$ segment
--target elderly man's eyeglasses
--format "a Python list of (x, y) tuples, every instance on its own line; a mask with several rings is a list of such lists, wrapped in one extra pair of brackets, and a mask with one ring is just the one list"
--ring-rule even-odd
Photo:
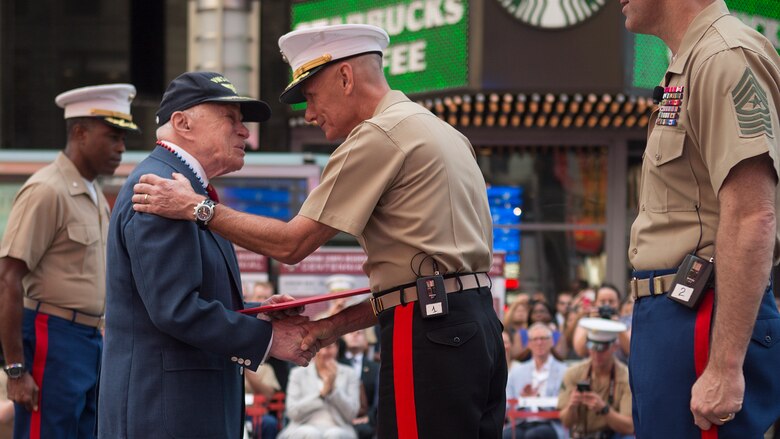
[(531, 337), (529, 338), (529, 342), (538, 342), (550, 340), (553, 337), (547, 336), (541, 336), (537, 337)]

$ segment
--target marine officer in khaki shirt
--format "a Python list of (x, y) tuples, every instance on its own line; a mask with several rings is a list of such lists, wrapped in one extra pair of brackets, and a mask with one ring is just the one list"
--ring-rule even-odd
[[(617, 338), (628, 329), (624, 323), (600, 318), (582, 318), (577, 326), (586, 330), (588, 358), (568, 368), (564, 374), (558, 399), (561, 420), (573, 438), (623, 438), (634, 433), (632, 418), (632, 398), (629, 383), (628, 367), (614, 357), (618, 347)], [(588, 389), (579, 387), (579, 383), (587, 383)]]
[(125, 147), (125, 132), (138, 130), (130, 114), (130, 104), (136, 93), (131, 84), (112, 84), (79, 88), (60, 94), (55, 101), (64, 111), (68, 143), (54, 162), (33, 174), (20, 190), (14, 201), (0, 248), (0, 330), (8, 377), (8, 398), (15, 402), (15, 438), (94, 438), (97, 379), (102, 345), (100, 329), (105, 302), (106, 237), (109, 219), (109, 206), (95, 178), (99, 175), (112, 175), (120, 163)]
[[(732, 16), (722, 0), (620, 0), (629, 31), (656, 35), (666, 43), (674, 56), (657, 92), (660, 103), (651, 120), (642, 171), (639, 214), (631, 229), (630, 260), (636, 271), (630, 288), (635, 296), (630, 368), (634, 401), (634, 421), (638, 437), (698, 437), (704, 429), (710, 437), (759, 437), (780, 414), (780, 377), (775, 370), (780, 361), (780, 317), (772, 296), (770, 273), (780, 254), (778, 236), (778, 154), (780, 90), (780, 58), (770, 41)], [(698, 299), (690, 280), (705, 275), (708, 259), (714, 258), (715, 289), (704, 289)], [(673, 282), (680, 266), (682, 283)], [(691, 253), (703, 260), (685, 259)]]
[[(280, 38), (280, 49), (292, 67), (294, 80), (280, 97), (286, 103), (307, 102), (306, 120), (317, 123), (329, 140), (347, 138), (332, 154), (319, 185), (309, 196), (298, 215), (287, 223), (240, 213), (219, 204), (208, 226), (237, 244), (289, 264), (297, 263), (341, 230), (357, 237), (368, 257), (365, 266), (374, 296), (370, 303), (358, 304), (332, 317), (310, 324), (311, 336), (304, 344), (329, 344), (345, 333), (374, 325), (380, 319), (382, 358), (379, 398), (378, 437), (500, 437), (504, 418), (506, 371), (500, 325), (492, 305), (488, 272), (492, 258), (492, 226), (483, 178), (467, 138), (387, 84), (381, 66), (381, 53), (390, 40), (382, 29), (366, 25), (338, 25), (294, 31)], [(144, 176), (136, 187), (135, 210), (192, 220), (193, 207), (202, 200), (179, 177), (174, 181)], [(415, 280), (438, 272), (444, 277), (442, 289), (425, 290), (426, 307), (418, 305)], [(449, 305), (447, 315), (440, 301), (446, 297)], [(430, 312), (431, 318), (422, 318), (422, 311)]]

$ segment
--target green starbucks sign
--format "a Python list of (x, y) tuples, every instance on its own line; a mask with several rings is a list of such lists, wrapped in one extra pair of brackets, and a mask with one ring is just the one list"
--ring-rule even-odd
[[(670, 56), (668, 49), (661, 40), (653, 36), (641, 35), (636, 35), (634, 42), (634, 56), (632, 86), (639, 88), (651, 89), (659, 84), (669, 64)], [(732, 14), (767, 37), (780, 54), (780, 1), (774, 0), (725, 0)]]
[(391, 39), (384, 55), (385, 72), (391, 87), (409, 94), (468, 86), (468, 5), (468, 0), (313, 0), (292, 4), (292, 29), (298, 29), (323, 25), (354, 23), (375, 25), (386, 30)]

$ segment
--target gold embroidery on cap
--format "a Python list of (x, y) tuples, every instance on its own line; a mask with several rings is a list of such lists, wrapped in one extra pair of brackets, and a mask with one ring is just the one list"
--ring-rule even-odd
[(130, 114), (108, 110), (92, 109), (90, 111), (90, 115), (96, 116), (111, 117), (123, 119), (130, 121), (132, 121), (132, 117)]
[(295, 70), (293, 75), (293, 79), (296, 80), (303, 74), (307, 72), (312, 69), (322, 65), (332, 60), (332, 54), (326, 53), (321, 56), (305, 63)]
[(105, 117), (105, 121), (120, 127), (134, 129), (134, 130), (138, 129), (137, 125), (130, 121), (124, 119), (120, 119), (112, 117)]
[(235, 94), (237, 94), (237, 92), (235, 86), (226, 78), (222, 76), (215, 76), (217, 77), (210, 78), (210, 81), (214, 82), (230, 90)]

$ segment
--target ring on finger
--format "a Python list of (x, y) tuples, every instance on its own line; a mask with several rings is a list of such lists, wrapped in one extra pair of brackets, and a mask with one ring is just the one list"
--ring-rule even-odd
[(148, 203), (148, 200), (149, 194), (145, 194), (144, 197), (144, 203)]
[(724, 417), (719, 417), (718, 420), (723, 423), (728, 422), (734, 419), (735, 415), (733, 412), (731, 413), (730, 413)]

